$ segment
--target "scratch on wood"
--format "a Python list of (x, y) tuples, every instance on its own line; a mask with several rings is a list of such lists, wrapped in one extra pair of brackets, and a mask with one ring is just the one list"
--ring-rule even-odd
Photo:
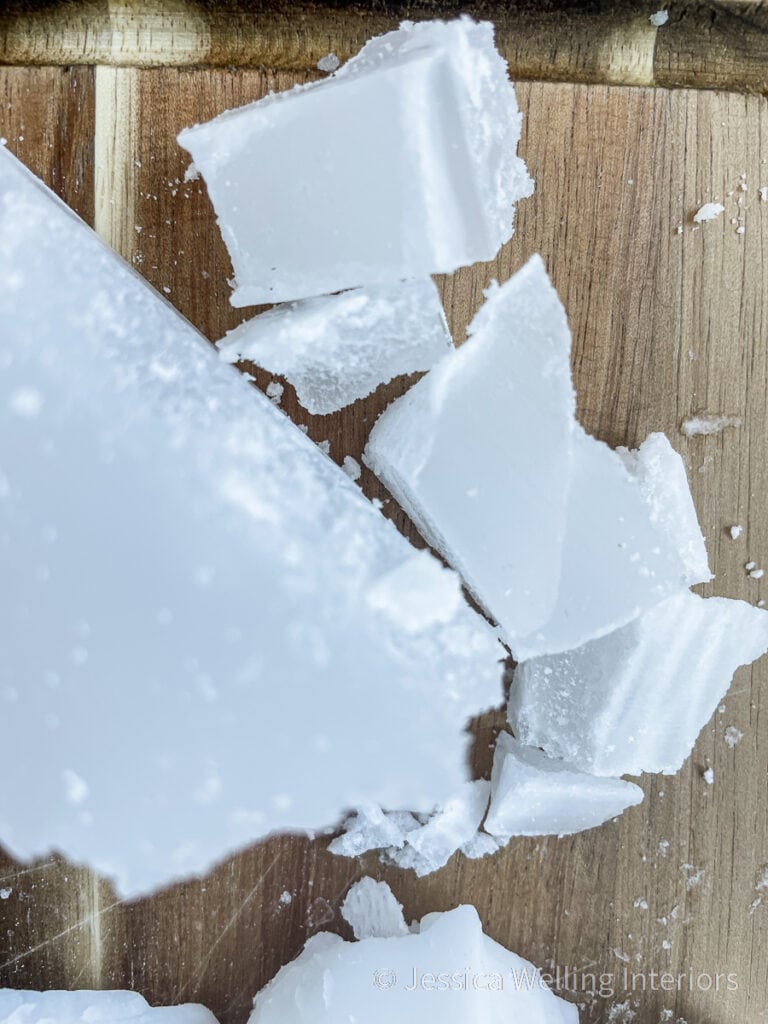
[(136, 162), (139, 103), (138, 72), (132, 68), (97, 66), (95, 76), (94, 171), (95, 175), (94, 202), (94, 228), (103, 239), (125, 258), (130, 260), (135, 248), (136, 176)]

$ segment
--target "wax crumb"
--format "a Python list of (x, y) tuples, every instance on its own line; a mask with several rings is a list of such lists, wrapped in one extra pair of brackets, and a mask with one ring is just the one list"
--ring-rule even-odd
[(706, 203), (699, 208), (692, 218), (695, 223), (701, 223), (715, 219), (723, 213), (725, 209), (723, 205), (719, 203)]
[(746, 565), (744, 566), (745, 570), (749, 573), (750, 572), (756, 568), (756, 564), (754, 561), (750, 561), (744, 564)]
[(282, 905), (290, 905), (293, 899), (292, 895), (288, 890), (284, 890), (281, 894), (279, 898), (279, 903)]
[(681, 864), (681, 870), (685, 876), (685, 885), (687, 892), (699, 886), (701, 883), (705, 872), (703, 868), (696, 868), (690, 863)]
[(724, 738), (727, 745), (733, 749), (740, 741), (743, 737), (743, 732), (734, 726), (728, 726), (724, 733)]
[(330, 440), (323, 440), (318, 442), (317, 441), (317, 446), (325, 455), (330, 456)]
[(669, 18), (668, 10), (662, 9), (650, 15), (649, 20), (652, 25), (656, 27), (660, 27), (667, 23)]
[(742, 527), (739, 525), (734, 525), (730, 527), (729, 532), (732, 539), (736, 540), (741, 536), (742, 532)]
[(171, 290), (169, 286), (163, 286), (162, 291), (167, 295), (171, 293)]
[(11, 887), (0, 888), (0, 900), (7, 900), (11, 895), (13, 891)]
[(341, 467), (346, 474), (354, 481), (359, 480), (361, 475), (361, 468), (359, 463), (352, 457), (348, 455), (345, 456)]
[(274, 402), (275, 405), (280, 405), (284, 392), (284, 386), (280, 383), (276, 381), (271, 381), (266, 388), (266, 394), (269, 399)]
[(681, 425), (681, 432), (688, 437), (717, 434), (730, 427), (740, 427), (742, 418), (732, 415), (709, 413), (702, 413), (686, 418)]
[(634, 900), (634, 907), (639, 909), (646, 910), (648, 909), (648, 903), (645, 898), (639, 897)]
[(666, 840), (660, 840), (658, 845), (659, 853), (663, 856), (667, 856), (669, 849), (670, 845), (670, 841)]
[(736, 233), (741, 235), (745, 233), (745, 229), (744, 225), (740, 225), (740, 226), (736, 228)]
[(187, 183), (195, 181), (200, 178), (200, 174), (194, 162), (190, 162), (184, 173), (184, 182)]
[(332, 73), (336, 71), (340, 65), (340, 60), (335, 53), (332, 52), (318, 60), (316, 67), (319, 70), (326, 73)]
[(761, 201), (768, 202), (768, 186), (764, 186), (759, 188), (759, 193)]
[(714, 781), (714, 774), (713, 769), (710, 767), (704, 771), (702, 776), (704, 780), (707, 785), (712, 785)]
[(761, 579), (764, 575), (764, 570), (760, 568), (757, 568), (750, 571), (749, 574), (750, 578), (755, 579)]

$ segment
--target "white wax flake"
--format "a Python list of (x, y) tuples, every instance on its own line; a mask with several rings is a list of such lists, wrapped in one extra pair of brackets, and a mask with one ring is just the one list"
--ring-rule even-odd
[(453, 346), (436, 285), (428, 278), (386, 286), (361, 288), (335, 295), (278, 306), (238, 326), (217, 343), (223, 359), (231, 363), (244, 359), (288, 379), (295, 387), (299, 401), (310, 413), (323, 415), (345, 407), (398, 375), (427, 370)]
[(764, 186), (759, 188), (760, 200), (764, 202), (768, 202), (768, 186)]
[(649, 20), (654, 27), (660, 27), (666, 24), (669, 19), (669, 14), (667, 10), (663, 9), (650, 15)]
[(768, 614), (742, 601), (700, 597), (685, 590), (661, 602), (618, 631), (565, 653), (532, 659), (517, 667), (510, 696), (509, 721), (514, 733), (525, 743), (542, 747), (551, 757), (561, 757), (585, 771), (604, 776), (638, 775), (643, 772), (675, 773), (687, 758), (699, 733), (724, 696), (736, 668), (754, 661), (768, 650)]
[(329, 844), (329, 851), (337, 855), (355, 857), (374, 849), (399, 849), (404, 845), (406, 836), (410, 831), (420, 828), (422, 823), (411, 813), (407, 811), (384, 812), (380, 807), (370, 805), (360, 809), (346, 820), (343, 826), (343, 833)]
[(293, 900), (293, 896), (288, 890), (284, 890), (281, 894), (279, 898), (279, 903), (284, 906), (291, 904)]
[(727, 745), (732, 749), (736, 747), (743, 737), (744, 733), (735, 726), (729, 726), (725, 729), (724, 738)]
[(739, 538), (743, 531), (742, 527), (739, 525), (734, 525), (729, 528), (729, 532), (731, 539), (735, 540)]
[(742, 420), (739, 416), (711, 413), (701, 413), (684, 419), (681, 425), (681, 432), (688, 437), (713, 435), (718, 434), (728, 428), (736, 428), (741, 426)]
[(276, 405), (280, 405), (284, 392), (284, 387), (279, 381), (270, 381), (267, 385), (265, 392), (268, 398)]
[(474, 907), (464, 905), (448, 912), (427, 914), (411, 932), (384, 937), (372, 936), (350, 943), (327, 931), (311, 936), (300, 955), (281, 969), (273, 980), (256, 996), (249, 1024), (339, 1024), (343, 1021), (363, 1021), (367, 1024), (421, 1024), (438, 1011), (442, 1024), (463, 1024), (476, 1020), (520, 1021), (526, 1024), (578, 1024), (578, 1009), (552, 993), (539, 969), (483, 934), (481, 922)]
[(648, 910), (649, 905), (646, 899), (642, 897), (639, 897), (634, 900), (633, 906), (637, 909)]
[(352, 456), (346, 455), (342, 462), (341, 468), (346, 475), (353, 481), (358, 481), (361, 476), (361, 466)]
[(185, 183), (190, 183), (199, 180), (200, 176), (200, 173), (194, 162), (190, 162), (185, 171), (183, 179)]
[(364, 285), (387, 284), (442, 272), (492, 258), (512, 234), (515, 203), (534, 189), (517, 149), (522, 121), (505, 63), (493, 44), (494, 26), (464, 17), (455, 21), (404, 22), (398, 31), (375, 38), (331, 77), (273, 95), (181, 132), (178, 142), (191, 153), (206, 182), (234, 266), (236, 289), (231, 301), (237, 306), (293, 300)]
[(713, 785), (714, 781), (714, 772), (712, 768), (708, 767), (702, 774), (702, 778), (707, 785)]
[(389, 885), (369, 877), (365, 877), (350, 888), (341, 907), (341, 915), (350, 926), (356, 939), (381, 938), (390, 938), (408, 934), (409, 930), (404, 918), (402, 905), (396, 899)]
[(0, 900), (8, 900), (12, 894), (13, 890), (12, 887), (2, 887), (0, 890)]
[(744, 564), (744, 568), (747, 573), (751, 573), (756, 567), (756, 563), (754, 561), (750, 561)]
[(689, 863), (684, 863), (681, 867), (684, 877), (686, 891), (689, 891), (700, 886), (703, 880), (705, 873), (704, 868), (697, 868), (693, 865)]
[[(457, 792), (468, 778), (466, 722), (499, 701), (503, 650), (485, 622), (454, 595), (424, 629), (404, 629), (389, 609), (396, 602), (391, 575), (417, 554), (351, 481), (263, 395), (217, 356), (200, 335), (9, 154), (0, 149), (0, 318), (3, 350), (14, 356), (0, 376), (0, 465), (18, 499), (0, 501), (0, 535), (10, 540), (3, 550), (3, 583), (15, 596), (0, 620), (0, 695), (14, 687), (19, 699), (4, 705), (0, 771), (21, 780), (0, 795), (1, 843), (20, 861), (54, 850), (113, 877), (121, 896), (136, 896), (177, 879), (198, 875), (227, 854), (279, 829), (320, 830), (338, 820), (343, 809), (373, 802), (427, 813)], [(32, 383), (46, 397), (35, 419), (23, 420), (11, 410), (11, 395)], [(41, 754), (40, 730), (55, 719), (58, 739)], [(384, 579), (389, 590), (386, 610), (367, 600)], [(59, 540), (53, 545), (43, 539), (54, 509)], [(79, 620), (90, 625), (88, 640), (72, 630)], [(155, 615), (165, 607), (174, 615), (160, 627)], [(18, 271), (25, 278), (20, 288), (6, 283)], [(62, 683), (54, 689), (44, 680), (54, 671)], [(155, 373), (159, 352), (170, 373)], [(327, 754), (315, 747), (319, 733), (325, 737)], [(46, 644), (39, 643), (39, 622), (45, 621)], [(86, 781), (85, 792), (66, 772)], [(243, 642), (225, 642), (233, 630)]]
[(755, 579), (759, 579), (763, 578), (764, 574), (764, 570), (761, 568), (755, 568), (751, 570), (750, 569), (749, 574), (750, 578)]
[(552, 759), (536, 748), (523, 746), (508, 733), (502, 731), (497, 739), (491, 783), (491, 801), (484, 829), (505, 843), (511, 836), (566, 835), (592, 828), (622, 813), (625, 809), (643, 801), (643, 792), (638, 786), (620, 779), (599, 778), (584, 773), (565, 762)]
[(724, 212), (725, 208), (721, 203), (714, 202), (710, 202), (701, 206), (693, 216), (694, 223), (702, 223), (716, 219)]
[(319, 59), (316, 66), (319, 71), (326, 73), (334, 73), (340, 66), (340, 60), (336, 54), (332, 52)]
[[(511, 639), (545, 622), (557, 598), (571, 466), (575, 400), (570, 377), (570, 335), (565, 314), (539, 257), (534, 257), (505, 285), (488, 290), (486, 302), (470, 325), (467, 342), (440, 361), (425, 377), (385, 411), (371, 432), (363, 459), (405, 508), (424, 536), (462, 574), (465, 583)], [(483, 501), (474, 498), (474, 489), (483, 485)]]
[(49, 990), (44, 992), (0, 988), (0, 1023), (5, 1024), (125, 1024), (129, 1021), (133, 1024), (217, 1024), (216, 1019), (210, 1011), (200, 1004), (185, 1004), (173, 1006), (151, 1007), (139, 993), (130, 991), (94, 991), (86, 990), (64, 991)]

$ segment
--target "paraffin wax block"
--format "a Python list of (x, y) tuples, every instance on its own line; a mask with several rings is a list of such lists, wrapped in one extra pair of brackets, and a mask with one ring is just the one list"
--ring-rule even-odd
[(397, 900), (387, 883), (365, 877), (351, 887), (341, 907), (341, 915), (351, 926), (356, 939), (377, 937), (384, 938), (408, 934), (408, 928), (404, 919), (402, 906)]
[(513, 836), (566, 835), (592, 828), (622, 813), (625, 809), (642, 801), (644, 792), (635, 784), (618, 779), (601, 778), (587, 774), (567, 763), (549, 757), (539, 749), (522, 745), (508, 733), (502, 731), (497, 739), (491, 783), (491, 801), (484, 826), (485, 830), (504, 842)]
[(267, 399), (222, 361), (204, 339), (6, 151), (0, 150), (0, 582), (4, 597), (0, 628), (0, 773), (15, 780), (0, 793), (0, 842), (22, 860), (56, 849), (113, 877), (124, 896), (205, 871), (228, 853), (276, 829), (318, 829), (332, 826), (345, 808), (372, 803), (429, 812), (466, 781), (466, 720), (500, 699), (500, 647), (484, 621), (464, 604), (455, 574), (409, 545), (340, 471)]
[(210, 1011), (198, 1004), (185, 1004), (174, 1006), (151, 1007), (139, 993), (130, 991), (92, 991), (86, 990), (64, 991), (52, 990), (40, 992), (28, 990), (0, 989), (0, 1024), (124, 1024), (129, 1021), (133, 1024), (216, 1024), (216, 1019)]
[[(518, 1021), (528, 1024), (578, 1024), (578, 1009), (552, 993), (537, 967), (485, 936), (475, 907), (464, 905), (448, 912), (427, 914), (409, 933), (367, 937), (351, 943), (324, 931), (311, 937), (298, 957), (280, 970), (274, 979), (256, 996), (249, 1024), (339, 1024), (343, 1021), (363, 1021), (367, 1024), (422, 1024), (438, 1011), (442, 1024), (465, 1024), (476, 1020), (494, 1024)], [(365, 927), (368, 916), (359, 904), (352, 916), (352, 921)], [(379, 893), (366, 888), (355, 901), (359, 903), (367, 898), (378, 901)], [(365, 879), (350, 891), (350, 895), (366, 883)]]
[(226, 362), (248, 360), (269, 371), (286, 377), (294, 386), (300, 403), (312, 414), (329, 414), (373, 392), (377, 387), (399, 375), (427, 370), (453, 346), (436, 286), (429, 278), (382, 287), (361, 288), (335, 295), (316, 298), (276, 307), (236, 327), (217, 344)]
[(331, 78), (271, 96), (183, 131), (178, 138), (205, 179), (234, 268), (236, 289), (231, 301), (236, 306), (298, 299), (362, 285), (390, 283), (407, 278), (420, 278), (491, 258), (511, 236), (515, 202), (533, 190), (524, 164), (516, 155), (522, 121), (505, 62), (494, 47), (492, 25), (465, 18), (450, 22), (404, 23), (399, 30), (372, 40)]
[(570, 375), (570, 335), (565, 314), (540, 258), (535, 256), (509, 282), (488, 292), (486, 302), (470, 325), (468, 341), (448, 355), (379, 418), (369, 438), (364, 459), (410, 515), (426, 539), (457, 569), (478, 601), (501, 626), (510, 643), (546, 622), (555, 606), (560, 586), (562, 546), (567, 524), (574, 427), (574, 396)]
[(517, 661), (571, 649), (623, 626), (645, 610), (686, 585), (711, 579), (703, 538), (698, 525), (682, 460), (662, 434), (651, 435), (637, 452), (615, 451), (578, 428), (574, 436), (574, 461), (559, 591), (556, 604), (546, 624), (526, 637), (517, 637), (512, 646)]
[(551, 756), (563, 758), (585, 771), (606, 776), (652, 772), (675, 773), (689, 755), (699, 733), (726, 692), (737, 666), (749, 664), (768, 650), (768, 614), (742, 601), (701, 597), (685, 591), (664, 600), (621, 629), (572, 651), (535, 658), (516, 667), (509, 705), (509, 723), (521, 742), (541, 747)]

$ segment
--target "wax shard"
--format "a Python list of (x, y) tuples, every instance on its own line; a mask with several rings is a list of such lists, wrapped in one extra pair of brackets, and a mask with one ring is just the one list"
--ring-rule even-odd
[(646, 609), (685, 586), (711, 579), (703, 538), (699, 528), (682, 460), (662, 434), (652, 434), (637, 452), (615, 451), (591, 437), (578, 427), (574, 436), (574, 464), (559, 590), (556, 606), (544, 626), (511, 644), (517, 661), (572, 649), (622, 627)]
[(599, 778), (585, 773), (565, 762), (553, 759), (534, 747), (525, 746), (503, 731), (497, 739), (491, 783), (491, 802), (484, 829), (505, 843), (511, 836), (568, 835), (598, 826), (642, 801), (644, 793), (638, 786), (620, 779)]
[(493, 45), (493, 25), (465, 18), (450, 22), (404, 23), (399, 30), (372, 40), (331, 78), (268, 97), (181, 132), (179, 139), (204, 177), (235, 272), (234, 306), (298, 299), (362, 285), (391, 283), (408, 278), (421, 278), (491, 258), (511, 236), (515, 202), (533, 191), (524, 163), (516, 155), (522, 121), (505, 63)]
[(422, 1024), (438, 1011), (442, 1024), (466, 1024), (477, 1019), (493, 1024), (517, 1020), (529, 1024), (578, 1024), (577, 1008), (553, 994), (537, 967), (485, 936), (475, 907), (464, 905), (447, 912), (426, 915), (410, 934), (366, 938), (350, 943), (327, 931), (311, 936), (298, 958), (281, 969), (273, 980), (256, 996), (249, 1024), (335, 1024), (355, 1020), (371, 1024)]
[(341, 915), (351, 926), (356, 939), (375, 938), (387, 938), (408, 934), (408, 929), (403, 916), (403, 909), (386, 883), (366, 877), (351, 887), (341, 908)]
[(752, 662), (768, 649), (768, 614), (744, 602), (718, 598), (705, 599), (683, 591), (656, 605), (624, 628), (572, 651), (533, 659), (517, 667), (514, 677), (509, 708), (509, 723), (521, 742), (541, 747), (551, 756), (563, 758), (583, 770), (597, 775), (616, 776), (646, 772), (676, 773), (690, 753), (698, 735), (727, 690), (736, 667)]
[[(0, 795), (0, 841), (19, 859), (57, 850), (114, 877), (124, 896), (205, 871), (224, 855), (276, 829), (321, 829), (338, 820), (343, 808), (372, 802), (426, 812), (458, 790), (466, 778), (466, 721), (500, 699), (500, 647), (483, 620), (462, 603), (454, 575), (412, 548), (329, 459), (269, 401), (220, 360), (212, 347), (6, 151), (0, 153), (0, 577), (5, 595), (0, 628), (1, 773), (16, 781)], [(408, 585), (401, 598), (419, 620), (415, 626), (393, 613), (399, 572)]]
[(427, 370), (453, 346), (436, 285), (429, 278), (382, 287), (363, 288), (277, 307), (238, 326), (217, 344), (225, 360), (233, 363), (243, 359), (287, 378), (294, 386), (300, 403), (312, 414), (326, 414), (341, 409), (399, 375)]
[(448, 355), (381, 416), (370, 435), (364, 459), (411, 516), (426, 539), (457, 569), (478, 601), (502, 627), (510, 643), (546, 622), (554, 607), (560, 585), (561, 550), (566, 527), (574, 425), (574, 397), (570, 376), (570, 336), (565, 314), (539, 257), (534, 257), (508, 283), (488, 290), (486, 302), (471, 324), (466, 344)]
[(36, 991), (8, 989), (0, 989), (0, 1024), (128, 1024), (190, 1024), (216, 1024), (216, 1019), (210, 1011), (198, 1004), (186, 1004), (174, 1006), (151, 1007), (139, 993), (130, 991)]

